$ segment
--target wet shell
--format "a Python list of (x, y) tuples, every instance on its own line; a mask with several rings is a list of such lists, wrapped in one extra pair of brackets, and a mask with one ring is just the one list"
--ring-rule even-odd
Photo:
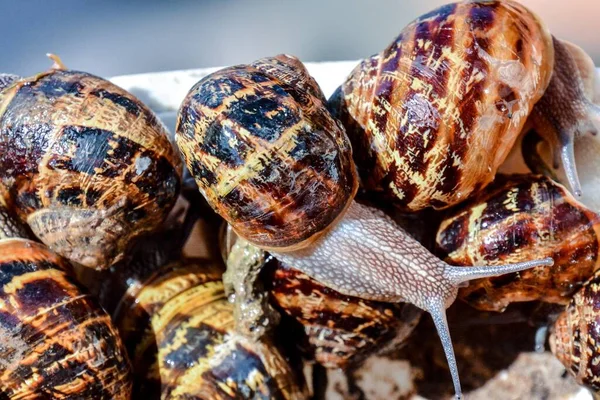
[(132, 386), (130, 368), (123, 345), (109, 317), (74, 281), (66, 272), (71, 268), (65, 261), (42, 245), (27, 240), (7, 239), (0, 242), (0, 399), (15, 399), (130, 399)]
[(513, 274), (473, 281), (459, 292), (459, 297), (476, 307), (485, 310), (502, 310), (511, 302), (538, 300), (550, 302), (566, 303), (572, 293), (580, 287), (600, 266), (600, 217), (575, 200), (567, 189), (544, 176), (530, 175), (499, 176), (494, 183), (470, 202), (449, 215), (441, 224), (436, 239), (439, 253), (449, 263), (455, 265), (492, 265), (521, 261), (538, 257), (552, 257), (555, 263), (553, 267), (539, 267)]
[(398, 348), (408, 337), (419, 321), (422, 311), (408, 303), (386, 303), (360, 299), (355, 297), (346, 296), (326, 287), (295, 269), (286, 267), (272, 258), (272, 263), (277, 264), (273, 277), (271, 295), (274, 303), (284, 313), (292, 317), (302, 325), (308, 344), (306, 351), (308, 356), (327, 368), (343, 368), (357, 364), (369, 356), (388, 349)]
[(394, 200), (402, 210), (415, 211), (430, 207), (438, 209), (454, 205), (491, 182), (497, 169), (508, 154), (535, 103), (542, 95), (549, 82), (553, 66), (552, 37), (537, 17), (517, 2), (498, 1), (468, 1), (444, 6), (421, 17), (406, 27), (396, 39), (382, 52), (360, 63), (330, 101), (330, 107), (343, 123), (351, 140), (356, 163), (365, 188)]
[(339, 123), (330, 116), (324, 105), (325, 101), (319, 87), (296, 58), (282, 55), (259, 60), (251, 64), (226, 68), (204, 78), (191, 89), (180, 108), (176, 138), (188, 167), (194, 176), (200, 189), (212, 207), (233, 226), (240, 235), (255, 244), (264, 248), (291, 250), (305, 246), (323, 233), (350, 203), (357, 189), (357, 180), (348, 139)]
[(287, 361), (274, 344), (266, 339), (256, 342), (247, 339), (234, 332), (233, 305), (226, 299), (219, 269), (204, 261), (174, 262), (159, 269), (147, 279), (132, 286), (117, 311), (115, 318), (131, 355), (137, 380), (135, 396), (156, 396), (159, 392), (162, 399), (304, 399), (306, 395), (302, 383), (292, 370)]
[(0, 193), (9, 207), (14, 209), (22, 221), (27, 222), (34, 234), (54, 251), (85, 266), (104, 269), (121, 259), (126, 248), (133, 238), (158, 227), (175, 202), (180, 186), (181, 160), (169, 141), (164, 127), (150, 110), (132, 95), (107, 81), (87, 73), (61, 69), (52, 69), (33, 77), (17, 81), (0, 92)]
[(559, 317), (555, 323), (550, 338), (550, 344), (551, 350), (576, 379), (579, 383), (587, 386), (593, 390), (600, 391), (600, 351), (598, 345), (600, 341), (600, 274), (596, 273), (573, 297), (567, 308)]

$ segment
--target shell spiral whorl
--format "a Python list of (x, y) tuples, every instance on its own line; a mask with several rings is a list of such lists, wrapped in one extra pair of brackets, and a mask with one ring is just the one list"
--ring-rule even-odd
[(551, 36), (539, 19), (522, 5), (512, 1), (467, 1), (444, 6), (421, 17), (406, 27), (394, 42), (380, 53), (360, 63), (330, 101), (330, 107), (347, 128), (359, 172), (367, 190), (376, 191), (393, 200), (404, 210), (415, 211), (429, 207), (444, 208), (458, 203), (490, 182), (518, 136), (534, 104), (542, 95), (550, 80), (554, 58)]
[(164, 219), (175, 202), (179, 190), (181, 174), (181, 159), (169, 141), (165, 128), (150, 110), (131, 94), (107, 81), (87, 73), (56, 68), (35, 76), (17, 81), (0, 91), (0, 194), (7, 206), (14, 210), (21, 220), (29, 225), (35, 235), (53, 250), (72, 260), (89, 267), (104, 269), (123, 258), (124, 251), (134, 237), (156, 228)]
[(350, 145), (342, 127), (327, 112), (320, 89), (301, 63), (293, 57), (281, 55), (259, 60), (251, 64), (226, 68), (197, 83), (191, 90), (182, 104), (178, 121), (176, 139), (185, 159), (201, 190), (213, 208), (227, 220), (241, 236), (261, 247), (290, 250), (305, 246), (320, 236), (335, 219), (342, 214), (353, 198), (358, 186)]

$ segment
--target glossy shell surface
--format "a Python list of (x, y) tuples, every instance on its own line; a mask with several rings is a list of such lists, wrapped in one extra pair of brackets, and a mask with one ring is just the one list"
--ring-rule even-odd
[(0, 240), (0, 399), (130, 399), (132, 387), (130, 365), (120, 338), (108, 315), (74, 281), (67, 273), (70, 268), (63, 259), (42, 245), (31, 241), (18, 239)]
[(553, 331), (550, 337), (550, 348), (555, 355), (575, 377), (578, 382), (587, 386), (596, 391), (600, 391), (600, 349), (598, 345), (600, 341), (600, 274), (597, 274), (584, 285), (573, 297), (567, 308), (559, 317), (553, 327)]
[(174, 262), (162, 267), (144, 281), (134, 284), (127, 293), (115, 317), (132, 359), (136, 376), (136, 396), (156, 396), (159, 392), (162, 399), (303, 399), (305, 394), (286, 360), (274, 344), (266, 340), (254, 342), (234, 332), (233, 305), (226, 299), (219, 269), (205, 261)]
[(27, 223), (35, 235), (56, 252), (83, 265), (95, 268), (106, 268), (120, 259), (133, 237), (155, 229), (164, 219), (175, 201), (179, 191), (181, 171), (181, 160), (168, 138), (165, 128), (150, 110), (129, 93), (107, 81), (83, 72), (55, 69), (14, 83), (0, 92), (0, 193), (7, 205), (15, 210), (22, 221)]
[(402, 210), (415, 211), (429, 207), (444, 208), (460, 202), (492, 181), (497, 169), (508, 154), (535, 102), (540, 98), (548, 84), (553, 66), (553, 52), (551, 36), (539, 19), (522, 5), (512, 1), (466, 1), (444, 6), (424, 15), (406, 27), (386, 49), (359, 64), (331, 100), (330, 107), (345, 125), (352, 144), (355, 160), (365, 187), (395, 201)]
[(478, 308), (486, 310), (503, 310), (510, 302), (540, 300), (551, 302), (566, 303), (574, 291), (593, 275), (600, 266), (600, 216), (588, 209), (576, 200), (565, 187), (539, 175), (497, 176), (496, 181), (470, 202), (460, 207), (443, 220), (436, 237), (436, 242), (440, 256), (453, 265), (492, 265), (517, 262), (544, 257), (552, 257), (556, 263), (551, 267), (539, 267), (513, 274), (473, 281), (459, 292), (459, 297)]
[(328, 113), (320, 88), (296, 58), (282, 55), (259, 60), (251, 64), (231, 67), (216, 72), (203, 79), (192, 88), (180, 108), (176, 138), (188, 167), (194, 176), (203, 194), (214, 209), (231, 224), (242, 237), (263, 248), (291, 249), (305, 246), (325, 232), (335, 219), (342, 214), (354, 196), (358, 185), (349, 141), (342, 127)]

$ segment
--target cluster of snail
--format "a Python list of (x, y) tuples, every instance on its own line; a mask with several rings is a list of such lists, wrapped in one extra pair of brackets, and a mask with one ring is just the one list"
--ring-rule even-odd
[[(567, 306), (551, 323), (550, 348), (582, 385), (600, 391), (599, 342), (600, 322), (600, 196), (597, 186), (600, 147), (594, 137), (600, 121), (600, 108), (594, 102), (595, 68), (588, 56), (575, 45), (553, 38), (537, 15), (513, 0), (480, 1), (449, 4), (416, 19), (382, 52), (362, 61), (328, 101), (297, 57), (280, 55), (216, 71), (190, 89), (179, 110), (174, 142), (153, 112), (128, 92), (99, 77), (66, 69), (57, 57), (51, 70), (28, 78), (0, 74), (0, 398), (90, 398), (125, 399), (144, 396), (179, 399), (309, 398), (297, 355), (273, 332), (281, 315), (300, 323), (303, 357), (329, 368), (345, 368), (406, 340), (425, 310), (431, 315), (445, 351), (457, 398), (463, 394), (445, 313), (457, 297), (479, 310), (502, 311), (511, 303), (537, 300)], [(216, 228), (207, 245), (221, 250), (213, 259), (186, 258), (181, 251), (197, 220), (216, 218), (213, 211), (228, 224), (220, 236)], [(432, 235), (408, 233), (395, 218), (398, 211), (410, 216), (436, 215)], [(174, 207), (179, 198), (190, 205), (183, 212)], [(194, 181), (185, 181), (183, 164)]]

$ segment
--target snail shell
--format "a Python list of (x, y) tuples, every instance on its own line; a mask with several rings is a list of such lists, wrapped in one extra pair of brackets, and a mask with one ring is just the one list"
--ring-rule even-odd
[(317, 84), (298, 60), (292, 57), (282, 55), (259, 60), (251, 64), (223, 69), (199, 81), (189, 92), (182, 104), (178, 118), (176, 140), (187, 164), (199, 187), (211, 206), (233, 226), (237, 233), (262, 248), (289, 250), (305, 247), (323, 234), (349, 205), (356, 192), (358, 184), (348, 139), (339, 123), (331, 117), (324, 106), (325, 101)]
[(551, 350), (575, 378), (579, 383), (587, 386), (595, 391), (600, 391), (600, 356), (598, 344), (600, 340), (600, 304), (599, 300), (600, 290), (600, 274), (596, 273), (573, 297), (566, 309), (558, 318), (552, 327), (552, 331), (549, 341)]
[(234, 329), (233, 305), (228, 302), (221, 279), (221, 271), (213, 264), (199, 259), (174, 262), (161, 267), (143, 280), (134, 279), (115, 314), (115, 319), (132, 359), (137, 381), (135, 392), (137, 396), (156, 396), (159, 392), (162, 399), (306, 399), (306, 392), (303, 383), (273, 342), (265, 338), (260, 341), (252, 341), (236, 333)]
[(430, 207), (441, 209), (458, 203), (493, 181), (497, 169), (508, 154), (535, 103), (540, 99), (550, 80), (554, 60), (551, 36), (538, 17), (518, 2), (497, 1), (467, 1), (446, 5), (422, 16), (407, 26), (384, 51), (361, 62), (330, 100), (330, 106), (345, 126), (354, 151), (354, 158), (365, 188), (393, 200), (402, 210), (415, 211)]
[(453, 265), (492, 265), (526, 260), (535, 257), (552, 257), (556, 263), (550, 268), (536, 268), (502, 276), (476, 280), (460, 290), (459, 297), (479, 309), (501, 311), (511, 302), (538, 300), (549, 302), (566, 303), (572, 293), (594, 274), (600, 266), (600, 216), (579, 203), (567, 189), (544, 176), (528, 175), (499, 176), (493, 183), (471, 201), (452, 212), (443, 220), (437, 233), (436, 242), (440, 255)]
[(72, 268), (62, 258), (42, 245), (28, 240), (18, 239), (5, 239), (0, 241), (0, 398), (20, 399), (31, 398), (74, 399), (90, 398), (99, 399), (130, 399), (132, 387), (130, 365), (120, 338), (109, 317), (74, 281), (67, 272)]
[(0, 93), (0, 196), (31, 229), (38, 238), (56, 252), (84, 266), (104, 269), (122, 259), (127, 246), (134, 238), (159, 226), (173, 205), (179, 192), (181, 172), (181, 160), (169, 141), (165, 128), (150, 110), (131, 94), (107, 81), (87, 73), (56, 67), (27, 79), (13, 80)]

